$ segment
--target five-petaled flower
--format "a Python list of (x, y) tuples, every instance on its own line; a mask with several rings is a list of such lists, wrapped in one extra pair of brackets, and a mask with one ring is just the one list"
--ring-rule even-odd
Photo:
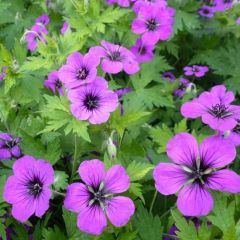
[(83, 55), (78, 52), (75, 52), (68, 56), (66, 65), (64, 65), (59, 69), (58, 73), (59, 79), (63, 82), (65, 87), (68, 89), (72, 89), (90, 83), (95, 80), (95, 79), (97, 75), (97, 66), (99, 62), (98, 58), (93, 54), (89, 54), (89, 53), (83, 56)]
[(199, 147), (197, 141), (191, 134), (185, 133), (179, 133), (167, 143), (167, 155), (174, 163), (160, 163), (155, 169), (153, 175), (154, 176), (156, 189), (163, 195), (169, 195), (180, 191), (178, 196), (177, 205), (182, 214), (186, 216), (201, 216), (206, 215), (213, 209), (213, 197), (209, 191), (210, 189), (225, 192), (236, 193), (240, 193), (240, 176), (228, 169), (223, 169), (235, 159), (236, 155), (236, 150), (233, 144), (218, 137), (210, 137), (205, 139)]
[(121, 165), (115, 165), (106, 171), (105, 172), (104, 164), (99, 160), (96, 159), (92, 160), (87, 160), (81, 163), (78, 171), (82, 181), (82, 183), (73, 183), (68, 186), (66, 196), (64, 203), (65, 208), (78, 213), (78, 217), (77, 224), (80, 230), (95, 235), (100, 235), (107, 226), (107, 217), (114, 226), (121, 227), (128, 223), (129, 219), (134, 213), (135, 209), (133, 201), (130, 198), (122, 196), (116, 196), (116, 194), (127, 191), (130, 185), (130, 179), (125, 170)]
[(21, 156), (21, 150), (19, 146), (17, 145), (23, 140), (19, 137), (14, 138), (11, 134), (5, 133), (0, 133), (0, 160), (5, 160), (9, 159), (13, 157), (17, 158)]
[(50, 163), (44, 160), (37, 160), (32, 157), (27, 155), (14, 162), (13, 166), (13, 171), (14, 175), (9, 177), (8, 178), (4, 187), (3, 197), (6, 202), (13, 205), (12, 208), (12, 214), (14, 218), (21, 222), (25, 222), (34, 214), (39, 217), (43, 216), (49, 207), (49, 201), (52, 195), (51, 191), (49, 187), (54, 181), (54, 171)]
[(57, 93), (57, 91), (60, 95), (64, 95), (64, 93), (63, 84), (59, 78), (58, 73), (58, 71), (54, 70), (56, 71), (52, 71), (48, 76), (48, 80), (47, 78), (44, 82), (44, 86), (47, 88), (51, 89), (53, 93)]
[(203, 122), (208, 125), (214, 130), (223, 131), (232, 130), (237, 124), (240, 119), (240, 107), (236, 105), (231, 105), (231, 102), (234, 101), (234, 93), (229, 91), (227, 93), (225, 86), (221, 85), (216, 85), (218, 86), (213, 87), (210, 92), (204, 92), (198, 97), (189, 102), (184, 103), (181, 108), (181, 114), (185, 117), (194, 119), (200, 117), (201, 117)]
[(110, 116), (110, 112), (115, 111), (118, 106), (118, 98), (117, 94), (112, 91), (108, 89), (108, 84), (106, 80), (102, 78), (97, 77), (94, 82), (88, 84), (80, 87), (78, 89), (70, 90), (68, 96), (71, 102), (71, 112), (77, 119), (82, 120), (88, 120), (92, 124), (100, 124), (106, 122)]
[(205, 75), (209, 70), (210, 69), (206, 66), (202, 66), (194, 65), (192, 66), (188, 66), (184, 67), (184, 73), (186, 76), (190, 76), (201, 77), (205, 76)]

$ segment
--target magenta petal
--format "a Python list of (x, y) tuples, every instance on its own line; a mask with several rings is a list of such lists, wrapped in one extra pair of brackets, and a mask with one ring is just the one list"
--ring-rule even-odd
[(72, 54), (68, 56), (67, 61), (67, 65), (69, 65), (73, 67), (74, 69), (78, 69), (81, 64), (83, 60), (83, 55), (78, 52), (76, 52), (72, 53)]
[(89, 118), (89, 122), (92, 124), (101, 124), (107, 122), (110, 116), (111, 115), (107, 112), (105, 112), (96, 110), (94, 111), (93, 111), (91, 116)]
[(95, 205), (96, 206), (88, 207), (87, 207), (79, 213), (78, 218), (77, 224), (80, 230), (90, 234), (99, 235), (101, 234), (107, 225), (107, 219), (103, 211), (99, 206)]
[(51, 185), (54, 181), (54, 171), (52, 165), (48, 162), (44, 160), (36, 160), (35, 163), (35, 171), (37, 175), (38, 176), (42, 177), (42, 180), (45, 186), (47, 186)]
[(84, 184), (80, 183), (73, 183), (68, 186), (66, 196), (64, 202), (64, 207), (69, 210), (72, 211), (76, 212), (80, 212), (81, 209), (83, 209), (88, 206), (89, 202), (90, 196), (89, 192), (87, 188)]
[(117, 227), (121, 227), (127, 224), (132, 215), (134, 214), (135, 208), (133, 201), (130, 198), (126, 197), (121, 196), (117, 197), (113, 197), (108, 203), (107, 210), (106, 212), (109, 219), (113, 225)]
[(206, 167), (211, 168), (217, 168), (226, 166), (234, 160), (236, 156), (236, 150), (234, 144), (229, 141), (224, 141), (226, 140), (215, 136), (213, 137), (209, 137), (204, 140), (200, 146), (200, 157)]
[(3, 160), (11, 158), (11, 152), (7, 149), (0, 149), (0, 160)]
[(19, 202), (13, 204), (12, 210), (12, 214), (14, 218), (21, 222), (23, 222), (27, 221), (34, 212), (35, 211), (35, 207), (34, 200), (31, 198), (26, 198), (21, 201), (17, 201)]
[(83, 181), (88, 185), (94, 187), (99, 187), (100, 183), (104, 180), (105, 176), (105, 170), (104, 163), (101, 161), (97, 159), (93, 159), (95, 160), (86, 160), (81, 163), (78, 170), (79, 172), (79, 174)]
[(4, 187), (3, 195), (4, 201), (6, 201), (8, 203), (13, 204), (13, 203), (18, 201), (20, 196), (22, 195), (22, 190), (21, 192), (22, 187), (19, 183), (18, 179), (14, 176), (10, 176), (7, 180)]
[(197, 159), (198, 155), (198, 144), (196, 140), (191, 134), (185, 133), (182, 133), (178, 134), (168, 142), (167, 147), (167, 154), (169, 158), (173, 161), (178, 164), (184, 164), (182, 165), (192, 166), (193, 162)]
[(155, 186), (158, 191), (162, 194), (167, 195), (173, 194), (180, 190), (180, 189), (187, 181), (187, 176), (182, 169), (178, 166), (174, 164), (168, 163), (161, 163), (157, 165), (157, 166), (154, 170), (153, 175), (155, 182)]
[(49, 207), (49, 203), (52, 193), (50, 189), (46, 188), (47, 189), (43, 189), (43, 191), (42, 191), (40, 196), (35, 200), (36, 202), (36, 206), (35, 215), (38, 217), (42, 217), (48, 209)]
[(12, 141), (13, 140), (12, 135), (5, 133), (0, 133), (0, 139), (8, 141)]
[(121, 165), (115, 165), (109, 169), (106, 174), (105, 182), (105, 186), (108, 191), (112, 193), (119, 193), (127, 191), (130, 185), (130, 179), (125, 170)]
[(21, 150), (19, 146), (14, 146), (11, 150), (12, 155), (15, 157), (17, 157), (17, 158), (21, 156)]
[(178, 196), (177, 203), (177, 205), (182, 214), (186, 216), (204, 216), (206, 215), (212, 210), (213, 206), (213, 199), (211, 195), (203, 186), (199, 186), (199, 184), (192, 184), (183, 188), (180, 192)]
[(115, 61), (111, 61), (107, 59), (103, 59), (102, 64), (102, 70), (107, 73), (114, 74), (116, 74), (122, 71), (123, 70), (123, 66), (122, 62)]
[(93, 113), (86, 108), (81, 105), (83, 104), (80, 104), (76, 102), (76, 103), (71, 104), (71, 111), (74, 116), (78, 119), (81, 120), (85, 120), (89, 119), (89, 118), (92, 114)]
[(193, 118), (193, 119), (201, 116), (204, 111), (204, 109), (202, 105), (196, 100), (192, 100), (194, 101), (184, 103), (181, 107), (181, 111), (180, 109), (182, 115), (187, 118)]
[(239, 193), (240, 191), (240, 176), (234, 172), (230, 170), (224, 169), (225, 170), (220, 170), (211, 174), (207, 179), (207, 186), (212, 189), (225, 192), (235, 193)]

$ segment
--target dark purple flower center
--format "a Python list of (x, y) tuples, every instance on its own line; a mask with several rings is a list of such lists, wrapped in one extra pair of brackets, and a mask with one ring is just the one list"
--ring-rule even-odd
[(120, 51), (112, 51), (114, 52), (110, 52), (112, 53), (108, 55), (108, 56), (111, 61), (122, 61), (123, 60), (123, 56), (122, 56)]
[(61, 81), (58, 79), (57, 81), (56, 79), (55, 86), (57, 89), (58, 89), (62, 87), (63, 86)]
[(141, 46), (139, 49), (139, 51), (138, 51), (140, 55), (145, 55), (147, 51), (146, 47), (145, 46)]
[(157, 29), (158, 25), (159, 25), (155, 19), (151, 19), (146, 21), (146, 26), (149, 31), (155, 31)]
[(194, 72), (195, 73), (200, 71), (201, 70), (197, 67), (192, 67), (192, 72)]
[(238, 123), (234, 129), (233, 128), (233, 132), (240, 134), (240, 122), (238, 122)]
[(85, 107), (89, 110), (90, 110), (90, 111), (95, 109), (99, 107), (99, 99), (100, 101), (99, 97), (93, 94), (87, 94), (83, 102)]
[(16, 139), (11, 140), (13, 141), (5, 141), (5, 146), (10, 149), (17, 145)]
[(85, 67), (81, 67), (83, 68), (80, 68), (77, 72), (76, 76), (78, 80), (85, 80), (87, 77), (89, 73), (89, 70)]
[(96, 205), (100, 206), (103, 210), (105, 210), (107, 203), (108, 200), (112, 198), (112, 194), (108, 192), (106, 188), (105, 187), (103, 182), (101, 182), (98, 187), (87, 186), (90, 195), (89, 200), (89, 206), (93, 206)]
[(224, 104), (216, 104), (216, 105), (212, 107), (213, 108), (209, 110), (209, 113), (213, 116), (220, 119), (221, 118), (226, 118), (232, 115), (232, 114)]
[(205, 14), (209, 14), (210, 13), (209, 9), (205, 8), (201, 10), (203, 11), (202, 12)]
[(40, 195), (42, 191), (43, 185), (42, 181), (38, 178), (40, 177), (34, 176), (32, 180), (28, 181), (27, 186), (29, 196), (30, 195), (34, 197), (35, 198), (36, 198)]

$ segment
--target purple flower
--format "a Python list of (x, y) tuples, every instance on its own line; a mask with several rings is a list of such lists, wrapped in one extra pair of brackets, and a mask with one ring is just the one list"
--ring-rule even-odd
[(100, 160), (94, 159), (96, 160), (88, 160), (81, 163), (78, 171), (83, 183), (74, 183), (68, 186), (66, 196), (64, 203), (65, 208), (71, 211), (78, 213), (78, 217), (77, 224), (80, 230), (95, 235), (100, 235), (107, 226), (107, 217), (114, 226), (121, 227), (127, 224), (130, 218), (134, 213), (135, 209), (133, 201), (130, 198), (121, 196), (114, 196), (117, 194), (127, 191), (130, 185), (130, 179), (125, 170), (121, 165), (114, 165), (107, 171), (105, 171), (104, 164)]
[(97, 66), (99, 63), (99, 59), (93, 54), (87, 53), (89, 54), (83, 55), (79, 52), (75, 52), (68, 56), (66, 65), (63, 65), (58, 72), (59, 78), (64, 84), (67, 89), (73, 89), (91, 82), (94, 81), (97, 75)]
[(229, 9), (233, 6), (233, 0), (214, 0), (213, 4), (215, 12), (216, 11), (223, 12)]
[(107, 0), (107, 3), (110, 5), (115, 4), (115, 3), (122, 7), (129, 7), (130, 5), (129, 1), (132, 1), (130, 0)]
[(236, 150), (234, 145), (227, 141), (224, 141), (219, 138), (211, 137), (205, 139), (199, 147), (197, 141), (191, 134), (185, 133), (179, 133), (167, 143), (167, 155), (174, 163), (160, 163), (155, 169), (153, 174), (155, 181), (155, 187), (161, 194), (166, 195), (174, 194), (179, 191), (177, 205), (182, 214), (186, 216), (203, 216), (208, 214), (212, 209), (214, 204), (212, 195), (208, 190), (216, 190), (224, 192), (236, 193), (240, 192), (240, 176), (228, 169), (221, 169), (233, 161), (236, 156)]
[(210, 71), (208, 70), (210, 69), (206, 66), (202, 66), (194, 65), (192, 66), (188, 66), (184, 67), (184, 73), (186, 76), (190, 76), (201, 77), (205, 76), (206, 72)]
[(135, 13), (138, 13), (140, 9), (146, 6), (152, 6), (156, 7), (155, 6), (163, 8), (166, 8), (167, 7), (167, 3), (166, 0), (136, 0), (133, 6), (133, 8), (132, 8)]
[(62, 34), (63, 34), (69, 29), (69, 25), (67, 21), (64, 21), (64, 22), (60, 31), (61, 33)]
[(188, 79), (182, 78), (180, 78), (179, 81), (180, 82), (180, 86), (176, 89), (174, 91), (173, 95), (177, 97), (182, 97), (186, 92), (186, 91), (190, 84)]
[(240, 17), (238, 17), (236, 21), (236, 23), (240, 25)]
[(54, 93), (58, 92), (60, 95), (64, 95), (64, 91), (62, 82), (60, 80), (58, 75), (58, 71), (53, 71), (48, 75), (48, 79), (44, 81), (44, 86), (47, 88), (51, 89), (53, 93)]
[(71, 112), (77, 119), (82, 120), (88, 120), (92, 124), (100, 124), (108, 121), (111, 112), (115, 111), (118, 106), (118, 96), (112, 91), (108, 89), (108, 84), (106, 80), (102, 78), (97, 77), (94, 82), (86, 85), (82, 86), (75, 90), (71, 90), (68, 95), (71, 102)]
[(4, 133), (0, 133), (0, 160), (5, 160), (9, 159), (13, 157), (17, 158), (21, 156), (21, 150), (19, 146), (17, 145), (23, 140), (19, 137), (14, 138), (11, 134)]
[(3, 81), (7, 74), (8, 68), (6, 67), (2, 67), (0, 74), (0, 82)]
[(135, 56), (137, 61), (140, 63), (151, 61), (153, 61), (152, 60), (154, 56), (153, 51), (155, 46), (153, 45), (147, 44), (149, 43), (144, 43), (141, 38), (137, 40), (136, 43), (130, 50)]
[(112, 74), (116, 74), (122, 71), (124, 71), (128, 74), (134, 74), (140, 70), (139, 65), (133, 53), (126, 48), (122, 46), (113, 44), (103, 40), (101, 43), (102, 46), (98, 46), (90, 48), (89, 52), (98, 56), (99, 60), (102, 59), (101, 67), (104, 72)]
[(9, 177), (8, 178), (4, 187), (3, 197), (6, 202), (13, 205), (12, 210), (12, 214), (14, 218), (21, 222), (25, 222), (34, 214), (38, 217), (42, 217), (45, 213), (49, 207), (49, 201), (51, 197), (51, 191), (49, 187), (54, 181), (54, 171), (50, 163), (44, 160), (37, 160), (30, 156), (24, 156), (16, 161), (13, 165), (13, 171), (14, 175)]
[(169, 81), (170, 82), (174, 82), (176, 79), (175, 75), (171, 72), (165, 72), (162, 74), (162, 78), (165, 80)]
[(226, 92), (226, 88), (222, 85), (219, 85), (212, 88), (210, 92), (204, 92), (198, 97), (189, 102), (184, 103), (181, 108), (181, 114), (185, 117), (194, 119), (200, 117), (201, 117), (203, 122), (208, 125), (214, 130), (223, 131), (232, 130), (237, 124), (240, 119), (240, 107), (235, 105), (231, 105), (231, 102), (234, 101), (234, 96), (233, 92)]
[(35, 23), (36, 21), (36, 24), (41, 24), (45, 26), (47, 26), (49, 24), (50, 20), (48, 15), (45, 14), (40, 16), (36, 19)]
[(34, 25), (31, 29), (31, 30), (27, 32), (25, 38), (27, 42), (28, 48), (31, 52), (35, 51), (37, 47), (37, 40), (39, 40), (43, 43), (46, 43), (46, 41), (44, 37), (44, 35), (47, 35), (48, 33), (47, 29), (44, 26), (40, 25)]
[(205, 5), (201, 7), (198, 12), (199, 14), (200, 15), (204, 17), (212, 18), (214, 16), (214, 12), (215, 12), (213, 7), (212, 7)]
[(126, 94), (133, 91), (131, 90), (133, 89), (126, 87), (128, 88), (123, 88), (113, 91), (117, 94), (118, 98), (120, 98)]
[(140, 8), (137, 17), (132, 23), (132, 32), (136, 33), (137, 34), (141, 34), (143, 42), (148, 43), (152, 45), (156, 44), (159, 40), (167, 40), (170, 38), (173, 31), (173, 20), (172, 11), (167, 8), (158, 7), (157, 5), (155, 6), (149, 5), (142, 8)]

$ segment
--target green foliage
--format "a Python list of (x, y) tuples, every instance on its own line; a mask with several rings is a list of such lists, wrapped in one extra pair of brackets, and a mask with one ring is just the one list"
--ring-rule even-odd
[(55, 171), (54, 176), (55, 174), (54, 182), (53, 187), (54, 185), (54, 189), (58, 190), (62, 190), (66, 189), (66, 188), (68, 185), (68, 175), (63, 171)]

